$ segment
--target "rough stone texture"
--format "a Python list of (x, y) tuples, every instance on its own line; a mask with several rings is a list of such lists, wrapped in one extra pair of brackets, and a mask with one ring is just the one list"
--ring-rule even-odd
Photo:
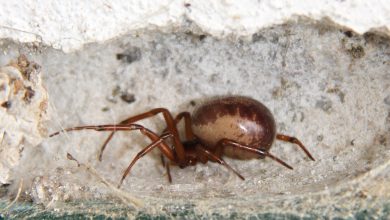
[[(110, 184), (116, 185), (129, 162), (148, 142), (140, 133), (134, 132), (117, 135), (109, 145), (100, 163), (96, 159), (99, 149), (107, 134), (89, 131), (73, 132), (46, 139), (42, 144), (23, 153), (22, 164), (14, 174), (15, 179), (24, 177), (25, 196), (50, 208), (69, 213), (69, 206), (60, 201), (97, 198), (119, 203), (104, 210), (90, 204), (88, 211), (76, 205), (75, 211), (80, 210), (84, 213), (110, 214), (115, 207), (130, 216), (146, 213), (153, 216), (185, 214), (195, 216), (231, 216), (235, 213), (248, 217), (258, 212), (257, 218), (270, 213), (303, 217), (346, 217), (368, 212), (370, 216), (388, 216), (389, 187), (390, 107), (388, 102), (390, 91), (390, 39), (370, 33), (360, 35), (332, 24), (301, 20), (265, 29), (253, 35), (251, 39), (217, 39), (193, 30), (200, 30), (190, 24), (177, 33), (165, 33), (140, 30), (104, 44), (89, 44), (84, 50), (67, 54), (45, 47), (20, 46), (3, 40), (3, 49), (10, 58), (24, 52), (40, 64), (46, 74), (43, 78), (50, 94), (51, 122), (47, 125), (50, 132), (75, 125), (114, 123), (154, 107), (166, 107), (175, 114), (184, 110), (191, 111), (209, 96), (232, 94), (246, 95), (261, 101), (274, 113), (279, 131), (299, 137), (316, 159), (316, 163), (308, 160), (298, 147), (277, 141), (270, 151), (295, 167), (292, 172), (271, 160), (227, 161), (247, 179), (243, 182), (223, 167), (213, 163), (180, 169), (172, 166), (173, 184), (168, 184), (158, 151), (148, 154), (137, 163), (119, 191), (114, 191)], [(165, 127), (161, 116), (143, 122), (152, 130), (159, 131)], [(146, 205), (136, 211), (125, 208), (132, 200), (128, 197), (137, 197)], [(71, 153), (83, 166), (67, 159), (66, 152)]]
[(10, 184), (12, 179), (12, 170), (20, 164), (21, 156), (25, 148), (34, 147), (40, 143), (46, 134), (46, 130), (42, 123), (46, 120), (47, 113), (48, 99), (46, 90), (42, 84), (40, 68), (38, 64), (31, 62), (22, 54), (17, 60), (13, 60), (7, 65), (0, 68), (0, 117), (1, 121), (0, 128), (0, 184)]
[(378, 0), (374, 2), (363, 0), (329, 0), (323, 1), (301, 0), (263, 0), (259, 1), (249, 0), (234, 1), (230, 0), (223, 1), (217, 0), (202, 1), (186, 0), (163, 0), (95, 1), (69, 1), (65, 4), (60, 1), (44, 1), (39, 4), (33, 0), (23, 0), (16, 3), (12, 1), (3, 1), (0, 10), (0, 38), (9, 38), (21, 42), (39, 42), (69, 52), (78, 49), (91, 42), (103, 42), (143, 28), (151, 30), (166, 31), (179, 30), (184, 20), (195, 22), (203, 32), (218, 38), (250, 36), (263, 28), (270, 27), (277, 24), (281, 24), (298, 16), (304, 16), (314, 20), (329, 19), (338, 24), (349, 28), (361, 34), (371, 30), (376, 30), (388, 35), (390, 24), (390, 2), (386, 0)]

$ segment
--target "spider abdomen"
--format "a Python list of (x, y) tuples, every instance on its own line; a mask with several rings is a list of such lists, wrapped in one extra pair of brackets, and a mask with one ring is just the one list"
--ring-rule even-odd
[[(215, 99), (205, 103), (194, 112), (192, 120), (194, 134), (199, 138), (201, 142), (211, 150), (215, 148), (221, 139), (229, 139), (246, 145), (257, 144), (250, 147), (268, 151), (272, 145), (276, 134), (276, 128), (275, 121), (269, 109), (259, 102), (253, 99), (246, 97), (226, 97)], [(224, 149), (224, 155), (239, 159), (258, 158), (258, 155), (232, 147), (226, 146)]]

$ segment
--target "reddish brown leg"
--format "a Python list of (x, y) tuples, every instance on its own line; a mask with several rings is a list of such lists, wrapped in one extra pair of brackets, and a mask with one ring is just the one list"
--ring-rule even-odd
[(228, 169), (235, 173), (240, 179), (245, 180), (245, 178), (241, 175), (228, 164), (221, 158), (204, 148), (199, 145), (197, 147), (198, 152), (202, 153), (203, 155), (213, 161), (217, 162), (222, 165), (226, 167)]
[[(153, 132), (146, 128), (140, 125), (136, 124), (129, 124), (127, 125), (109, 125), (87, 126), (82, 126), (65, 129), (61, 131), (51, 134), (50, 137), (57, 135), (62, 132), (68, 131), (85, 130), (108, 131), (123, 131), (140, 130), (142, 134), (148, 136), (152, 141), (152, 143), (139, 152), (133, 160), (125, 171), (119, 184), (118, 187), (119, 188), (126, 177), (129, 173), (132, 167), (136, 161), (155, 148), (155, 147), (159, 147), (163, 154), (172, 161), (177, 162), (177, 157), (176, 159), (174, 151), (163, 141), (170, 137), (174, 137), (174, 135), (170, 133), (167, 133), (163, 135), (159, 136)], [(168, 171), (169, 174), (169, 167), (167, 167)]]
[(217, 144), (216, 149), (221, 148), (223, 149), (223, 147), (228, 145), (231, 146), (238, 148), (242, 150), (254, 153), (259, 155), (268, 157), (276, 161), (282, 165), (289, 169), (293, 169), (292, 167), (280, 159), (273, 155), (267, 151), (262, 150), (257, 148), (253, 148), (249, 146), (242, 144), (232, 140), (226, 139), (221, 139)]
[(185, 130), (186, 138), (187, 140), (191, 140), (195, 137), (192, 130), (192, 123), (191, 116), (189, 112), (180, 112), (182, 113), (178, 114), (175, 120), (179, 121), (183, 118), (184, 118), (185, 126)]
[[(191, 117), (189, 112), (181, 112), (175, 117), (174, 121), (175, 127), (184, 117), (186, 139), (189, 140), (193, 139), (194, 137), (194, 135), (191, 126)], [(169, 163), (166, 163), (165, 164), (163, 155), (161, 155), (163, 166), (166, 167), (167, 172), (168, 176), (168, 180), (171, 184), (172, 182), (172, 178), (170, 172)], [(162, 133), (163, 134), (165, 134), (168, 130), (168, 128), (165, 128)]]
[(164, 168), (165, 166), (167, 174), (169, 183), (172, 183), (172, 178), (170, 172), (169, 162), (166, 163), (164, 157), (164, 156), (165, 155), (161, 154), (161, 161), (163, 165)]
[[(124, 125), (133, 123), (140, 120), (154, 116), (160, 113), (162, 113), (167, 124), (167, 127), (170, 133), (174, 134), (173, 135), (175, 150), (177, 154), (178, 162), (179, 164), (184, 162), (185, 158), (185, 152), (184, 147), (183, 147), (179, 138), (178, 132), (174, 122), (174, 120), (171, 114), (167, 109), (163, 108), (157, 108), (149, 111), (129, 118), (121, 122), (120, 121), (120, 125)], [(102, 155), (107, 145), (112, 138), (115, 132), (114, 130), (108, 137), (102, 146), (100, 151), (99, 158), (100, 162), (102, 159)]]
[[(155, 146), (159, 146), (160, 149), (170, 160), (175, 161), (177, 160), (174, 153), (170, 147), (164, 142), (158, 140), (162, 140), (163, 137), (160, 138), (158, 135), (146, 128), (140, 125), (136, 124), (130, 124), (126, 125), (109, 125), (87, 126), (82, 126), (64, 129), (64, 130), (51, 134), (50, 137), (57, 135), (62, 132), (66, 132), (80, 130), (86, 130), (107, 131), (125, 131), (140, 130), (142, 134), (146, 135), (146, 136), (154, 142), (152, 143), (159, 141), (159, 143)], [(165, 135), (168, 137), (170, 136), (174, 137), (174, 135), (169, 133)]]
[[(173, 135), (171, 134), (165, 134), (159, 137), (157, 136), (155, 136), (153, 142), (138, 153), (131, 162), (125, 171), (121, 179), (119, 185), (118, 183), (118, 188), (121, 186), (124, 180), (129, 173), (133, 165), (142, 157), (148, 153), (156, 147), (163, 143), (164, 139), (171, 137), (173, 137)], [(172, 152), (171, 152), (172, 154), (174, 153)], [(175, 161), (174, 159), (173, 161)], [(165, 156), (165, 153), (164, 154)]]
[[(174, 122), (177, 127), (177, 125), (184, 117), (185, 127), (186, 140), (190, 140), (194, 139), (195, 135), (193, 133), (191, 125), (192, 126), (191, 116), (189, 112), (180, 112), (175, 118)], [(165, 128), (163, 131), (164, 134), (168, 129), (169, 128)]]
[(296, 144), (300, 147), (311, 160), (315, 161), (315, 160), (309, 152), (305, 147), (297, 138), (281, 134), (277, 134), (276, 137), (279, 141), (280, 140), (291, 143)]

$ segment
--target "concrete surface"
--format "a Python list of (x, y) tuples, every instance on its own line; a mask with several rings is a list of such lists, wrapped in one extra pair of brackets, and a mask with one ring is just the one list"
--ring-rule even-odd
[(21, 42), (39, 42), (68, 52), (79, 49), (84, 45), (93, 42), (103, 42), (143, 28), (168, 32), (179, 29), (187, 21), (194, 22), (205, 33), (220, 38), (250, 36), (263, 28), (270, 27), (277, 24), (281, 24), (298, 16), (303, 16), (316, 20), (328, 19), (338, 24), (349, 28), (361, 34), (371, 30), (377, 30), (388, 35), (390, 22), (390, 2), (385, 0), (379, 0), (374, 2), (362, 0), (328, 0), (324, 1), (298, 0), (293, 1), (285, 0), (264, 0), (260, 1), (248, 0), (237, 1), (227, 0), (223, 1), (165, 0), (156, 1), (152, 0), (109, 1), (85, 1), (71, 0), (66, 3), (55, 1), (42, 1), (38, 4), (33, 0), (24, 0), (19, 2), (7, 1), (1, 1), (0, 14), (0, 38), (9, 38)]
[(12, 181), (13, 169), (18, 166), (21, 159), (21, 154), (25, 148), (30, 148), (40, 144), (47, 131), (43, 123), (47, 118), (48, 99), (46, 90), (42, 82), (40, 68), (38, 64), (28, 61), (25, 55), (20, 55), (17, 59), (13, 60), (5, 66), (0, 68), (0, 113), (1, 123), (0, 132), (1, 136), (0, 143), (0, 185), (8, 184)]
[[(137, 163), (119, 191), (114, 188), (128, 163), (148, 141), (137, 132), (119, 135), (110, 143), (101, 163), (97, 161), (98, 150), (107, 134), (90, 131), (74, 132), (50, 138), (43, 138), (40, 145), (24, 149), (22, 159), (13, 176), (13, 184), (4, 191), (13, 199), (23, 177), (23, 192), (20, 197), (59, 211), (67, 211), (63, 201), (100, 199), (118, 202), (118, 207), (132, 207), (152, 215), (169, 214), (181, 209), (190, 210), (195, 214), (209, 214), (230, 215), (238, 211), (240, 215), (255, 213), (292, 213), (301, 217), (310, 216), (347, 217), (363, 210), (370, 210), (372, 215), (386, 215), (386, 203), (389, 199), (390, 77), (390, 47), (388, 38), (371, 33), (360, 35), (327, 21), (317, 22), (305, 18), (261, 30), (249, 38), (229, 39), (217, 39), (201, 32), (198, 26), (189, 22), (178, 31), (171, 33), (146, 30), (140, 30), (103, 44), (89, 44), (82, 50), (68, 54), (42, 45), (19, 45), (7, 40), (2, 40), (3, 51), (7, 54), (2, 61), (24, 54), (42, 66), (42, 77), (50, 97), (49, 106), (51, 120), (46, 123), (49, 133), (71, 126), (92, 124), (115, 123), (129, 116), (146, 111), (154, 107), (166, 107), (175, 114), (184, 110), (191, 111), (206, 98), (217, 95), (235, 94), (250, 96), (264, 103), (274, 113), (279, 131), (299, 137), (316, 158), (316, 162), (309, 161), (298, 148), (289, 144), (276, 142), (271, 151), (293, 166), (294, 170), (290, 171), (269, 160), (241, 161), (226, 159), (247, 178), (244, 182), (219, 165), (211, 163), (183, 169), (172, 167), (173, 185), (168, 183), (157, 151), (146, 156)], [(163, 119), (157, 117), (143, 123), (152, 130), (164, 129)], [(83, 165), (79, 166), (65, 157), (68, 151)], [(89, 207), (90, 213), (103, 213), (107, 211)], [(129, 208), (128, 215), (133, 216), (138, 213)]]

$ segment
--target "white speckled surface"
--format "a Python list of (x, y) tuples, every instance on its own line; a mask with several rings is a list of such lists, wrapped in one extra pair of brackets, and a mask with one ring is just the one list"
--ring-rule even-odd
[[(97, 198), (124, 202), (126, 208), (133, 196), (141, 198), (148, 205), (140, 209), (148, 213), (169, 212), (170, 208), (191, 205), (197, 213), (231, 213), (239, 210), (244, 213), (283, 212), (301, 213), (303, 209), (322, 216), (349, 216), (361, 206), (376, 209), (389, 200), (389, 152), (390, 106), (389, 39), (370, 33), (362, 35), (347, 31), (351, 29), (361, 33), (379, 27), (386, 36), (389, 22), (389, 7), (387, 1), (378, 1), (374, 4), (364, 1), (323, 1), (321, 5), (310, 1), (261, 1), (243, 1), (239, 5), (231, 1), (212, 2), (194, 1), (134, 1), (127, 3), (77, 3), (70, 1), (64, 6), (54, 2), (37, 5), (31, 1), (15, 4), (3, 1), (0, 11), (0, 37), (33, 44), (20, 44), (5, 40), (0, 41), (1, 48), (0, 65), (4, 65), (21, 54), (42, 65), (43, 76), (50, 98), (51, 121), (46, 124), (51, 133), (63, 127), (87, 124), (115, 123), (130, 115), (161, 106), (169, 108), (174, 114), (184, 110), (191, 110), (206, 98), (216, 95), (236, 94), (250, 96), (266, 104), (274, 114), (280, 131), (299, 137), (318, 160), (311, 163), (296, 147), (278, 142), (270, 150), (296, 168), (291, 172), (268, 160), (228, 161), (246, 177), (247, 181), (242, 181), (219, 165), (212, 163), (182, 169), (172, 167), (174, 184), (167, 184), (165, 171), (161, 166), (158, 152), (151, 153), (138, 162), (120, 191), (113, 190), (110, 184), (116, 185), (129, 161), (148, 142), (138, 133), (118, 135), (108, 148), (101, 163), (96, 158), (100, 146), (106, 135), (94, 132), (74, 132), (48, 139), (41, 137), (42, 144), (23, 148), (20, 164), (11, 175), (13, 182), (6, 190), (12, 200), (22, 177), (24, 196), (46, 207), (60, 209), (62, 201)], [(164, 127), (161, 118), (156, 118), (144, 123), (155, 131)], [(89, 166), (87, 170), (66, 159), (67, 152)], [(319, 23), (309, 19), (296, 19), (297, 14), (317, 20), (328, 17)], [(125, 59), (116, 59), (119, 53)], [(13, 19), (14, 14), (23, 15)]]
[(10, 184), (14, 180), (13, 173), (13, 169), (20, 165), (22, 153), (25, 148), (31, 148), (41, 143), (46, 134), (46, 129), (43, 124), (47, 117), (48, 98), (46, 90), (42, 83), (40, 66), (33, 62), (28, 61), (25, 56), (21, 56), (17, 59), (10, 60), (7, 65), (0, 67), (0, 117), (1, 121), (0, 128), (0, 185), (5, 184)]
[[(193, 34), (197, 27), (189, 26), (176, 33), (164, 33), (144, 30), (103, 44), (90, 44), (81, 51), (66, 54), (49, 48), (37, 49), (33, 46), (19, 46), (6, 41), (2, 43), (4, 51), (11, 57), (19, 53), (29, 54), (37, 62), (42, 64), (43, 71), (47, 73), (43, 78), (51, 98), (52, 119), (48, 124), (49, 131), (55, 131), (63, 127), (87, 124), (115, 123), (131, 115), (142, 112), (154, 107), (166, 107), (175, 114), (184, 110), (193, 110), (192, 100), (198, 106), (204, 99), (215, 95), (236, 94), (250, 96), (266, 104), (275, 115), (279, 131), (299, 137), (316, 158), (316, 162), (311, 162), (294, 146), (278, 142), (270, 150), (294, 167), (293, 171), (287, 170), (270, 160), (228, 161), (247, 178), (244, 182), (217, 164), (211, 163), (183, 169), (172, 167), (173, 184), (168, 184), (161, 165), (158, 151), (145, 156), (134, 167), (119, 193), (101, 182), (101, 177), (113, 185), (117, 184), (124, 169), (132, 157), (149, 142), (136, 132), (117, 136), (110, 144), (101, 163), (96, 159), (99, 148), (106, 135), (95, 132), (73, 132), (43, 140), (42, 145), (24, 150), (21, 164), (34, 163), (34, 168), (20, 165), (14, 174), (15, 182), (23, 176), (26, 191), (34, 202), (53, 207), (57, 201), (92, 198), (127, 201), (129, 195), (141, 198), (146, 206), (141, 209), (150, 213), (160, 213), (162, 207), (168, 207), (172, 204), (192, 204), (199, 213), (211, 212), (228, 213), (237, 210), (244, 212), (291, 212), (298, 213), (303, 209), (329, 216), (337, 211), (339, 215), (346, 216), (365, 201), (361, 198), (370, 198), (370, 207), (378, 207), (389, 199), (388, 177), (389, 157), (389, 82), (390, 48), (388, 39), (372, 34), (358, 35), (328, 23), (316, 23), (312, 21), (301, 20), (265, 29), (253, 35), (251, 40), (222, 40), (205, 35)], [(150, 129), (157, 130), (165, 127), (160, 117), (144, 122)], [(67, 152), (90, 167), (89, 171), (66, 159)], [(128, 103), (120, 97), (124, 94), (134, 95), (136, 101)], [(100, 177), (95, 177), (94, 169)], [(119, 53), (123, 59), (117, 59)]]
[(237, 36), (250, 36), (263, 28), (282, 23), (296, 16), (304, 16), (317, 20), (328, 18), (338, 24), (349, 28), (359, 33), (363, 33), (371, 29), (378, 29), (387, 34), (390, 26), (390, 1), (382, 0), (373, 2), (362, 0), (331, 0), (323, 1), (301, 0), (294, 1), (286, 0), (269, 0), (255, 1), (251, 0), (235, 1), (231, 0), (223, 1), (199, 1), (165, 0), (161, 1), (145, 0), (117, 1), (80, 1), (72, 0), (65, 3), (57, 1), (44, 1), (38, 4), (35, 0), (24, 0), (19, 2), (7, 1), (2, 1), (0, 9), (0, 38), (9, 38), (22, 42), (33, 42), (37, 41), (68, 52), (77, 49), (90, 42), (102, 42), (122, 35), (141, 28), (164, 30), (167, 31), (181, 26), (184, 20), (190, 20), (200, 27), (204, 32), (216, 37)]

